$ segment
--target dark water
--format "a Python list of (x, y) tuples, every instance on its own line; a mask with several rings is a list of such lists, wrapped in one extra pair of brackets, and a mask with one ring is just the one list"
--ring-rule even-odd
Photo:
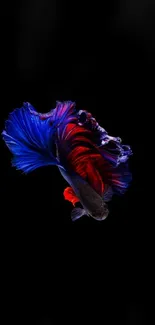
[(1, 180), (0, 184), (1, 202), (1, 289), (2, 302), (1, 311), (2, 324), (14, 323), (18, 324), (54, 324), (68, 322), (74, 323), (83, 321), (87, 324), (91, 321), (95, 324), (146, 324), (147, 304), (151, 306), (149, 290), (152, 286), (151, 273), (153, 273), (153, 233), (151, 205), (151, 192), (148, 182), (153, 179), (153, 162), (152, 145), (154, 97), (155, 51), (155, 28), (154, 24), (155, 6), (151, 1), (105, 1), (101, 6), (95, 2), (85, 3), (81, 1), (69, 2), (41, 0), (37, 1), (2, 1), (0, 13), (1, 67), (1, 113), (0, 126), (2, 131), (7, 114), (15, 108), (21, 106), (23, 101), (29, 101), (39, 112), (46, 112), (55, 106), (55, 100), (71, 100), (76, 101), (78, 109), (88, 109), (102, 126), (113, 136), (120, 136), (125, 144), (130, 144), (133, 151), (131, 166), (133, 174), (133, 182), (127, 194), (122, 198), (115, 198), (111, 204), (109, 217), (101, 224), (90, 218), (82, 218), (73, 224), (70, 219), (70, 203), (63, 201), (63, 191), (66, 185), (57, 168), (43, 168), (25, 176), (10, 167), (10, 154), (1, 140), (0, 142), (1, 154)]

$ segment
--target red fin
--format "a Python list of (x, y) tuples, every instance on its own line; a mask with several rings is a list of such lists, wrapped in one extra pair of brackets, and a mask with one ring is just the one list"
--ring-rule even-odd
[(77, 197), (75, 193), (71, 187), (67, 187), (67, 189), (66, 187), (63, 193), (64, 197), (64, 199), (70, 201), (75, 207), (75, 203), (76, 203), (80, 201), (78, 197)]
[(89, 184), (91, 185), (98, 194), (102, 196), (102, 195), (104, 191), (104, 184), (102, 180), (102, 178), (99, 172), (95, 167), (93, 163), (92, 161), (91, 163), (91, 159), (87, 164), (87, 176)]
[(104, 191), (104, 183), (100, 172), (100, 168), (99, 170), (96, 165), (96, 161), (101, 160), (103, 165), (104, 162), (103, 159), (99, 153), (94, 151), (94, 152), (89, 148), (80, 146), (76, 146), (71, 152), (68, 156), (68, 161), (73, 170), (79, 174), (83, 179), (87, 179), (89, 181), (88, 182), (97, 193), (102, 196), (102, 195)]

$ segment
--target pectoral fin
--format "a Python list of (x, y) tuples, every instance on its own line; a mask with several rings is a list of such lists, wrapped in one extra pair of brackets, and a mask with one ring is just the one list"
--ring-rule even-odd
[(105, 185), (105, 190), (104, 188), (103, 198), (104, 202), (108, 202), (111, 201), (113, 195), (113, 191), (111, 187), (112, 186), (110, 186), (106, 184)]
[(71, 213), (71, 217), (72, 221), (78, 220), (80, 218), (84, 215), (86, 215), (86, 213), (84, 209), (77, 207), (78, 208), (74, 208)]

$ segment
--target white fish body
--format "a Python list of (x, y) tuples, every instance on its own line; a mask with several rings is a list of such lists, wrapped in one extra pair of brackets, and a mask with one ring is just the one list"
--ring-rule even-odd
[(68, 173), (64, 168), (58, 167), (60, 171), (60, 172), (64, 178), (73, 189), (75, 193), (79, 199), (81, 204), (83, 207), (83, 209), (77, 208), (76, 207), (73, 211), (72, 217), (73, 219), (77, 219), (86, 214), (86, 215), (90, 216), (95, 219), (101, 221), (107, 218), (109, 212), (107, 208), (107, 206), (102, 197), (79, 175), (75, 173)]

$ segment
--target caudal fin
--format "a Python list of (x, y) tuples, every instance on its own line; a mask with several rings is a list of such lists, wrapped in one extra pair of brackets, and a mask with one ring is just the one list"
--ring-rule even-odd
[(5, 124), (5, 129), (2, 133), (3, 140), (4, 140), (7, 146), (13, 155), (12, 164), (14, 166), (18, 169), (24, 171), (22, 172), (28, 173), (39, 167), (47, 165), (57, 165), (61, 166), (58, 160), (54, 156), (52, 152), (52, 148), (54, 135), (54, 131), (50, 123), (50, 119), (41, 120), (38, 115), (31, 114), (31, 110), (34, 109), (30, 104), (24, 103), (22, 107), (16, 109), (10, 114), (8, 119)]

